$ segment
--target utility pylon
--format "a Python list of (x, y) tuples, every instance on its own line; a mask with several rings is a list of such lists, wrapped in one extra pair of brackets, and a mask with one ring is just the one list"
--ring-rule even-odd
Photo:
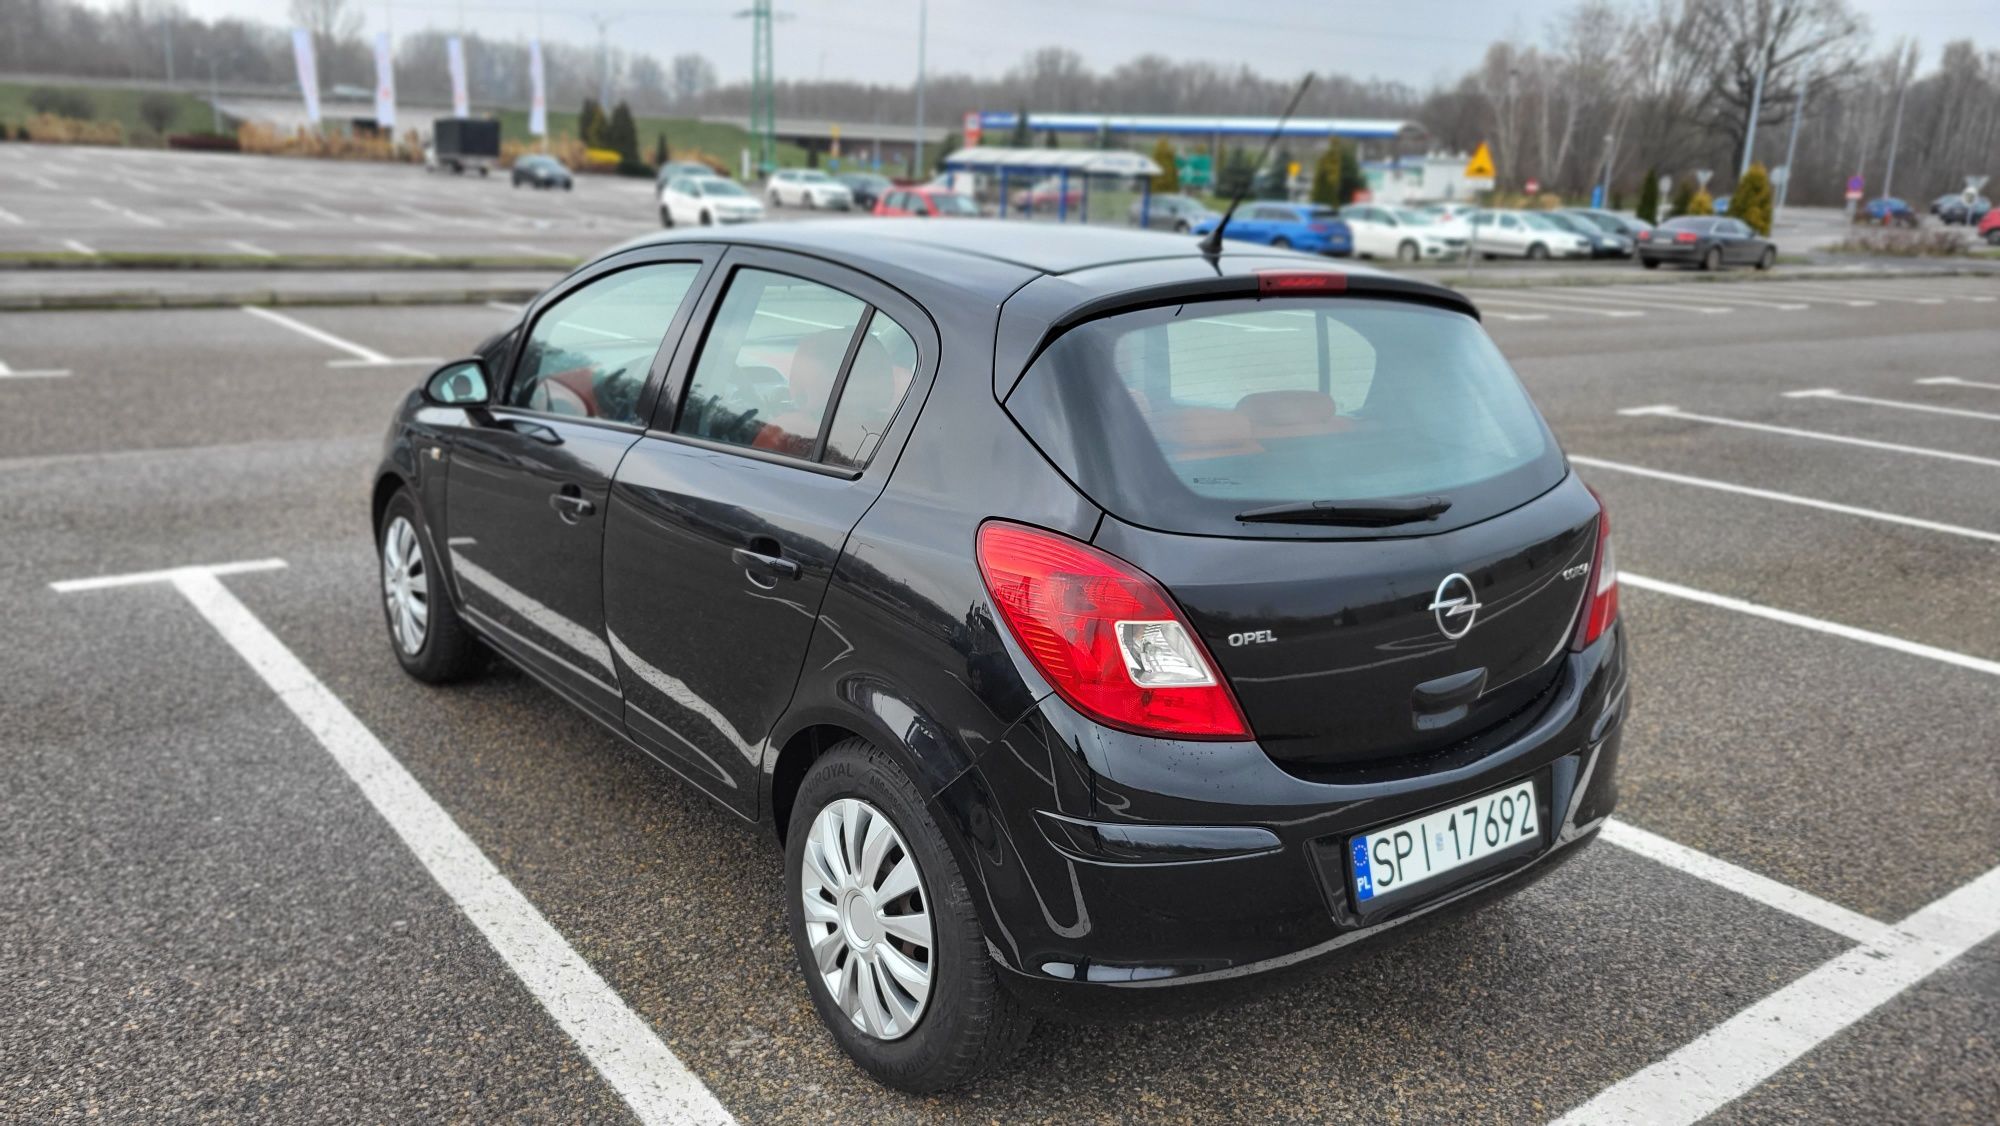
[(750, 94), (749, 128), (760, 171), (768, 174), (775, 166), (775, 118), (773, 24), (790, 14), (774, 12), (771, 0), (752, 0), (752, 7), (735, 13), (736, 17), (751, 19), (753, 28), (752, 71)]

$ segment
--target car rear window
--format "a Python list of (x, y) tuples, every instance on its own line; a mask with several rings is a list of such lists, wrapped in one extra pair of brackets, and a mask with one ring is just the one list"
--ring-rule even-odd
[(1220, 534), (1370, 534), (1356, 529), (1242, 524), (1234, 517), (1253, 508), (1302, 501), (1355, 501), (1441, 494), (1453, 507), (1431, 524), (1392, 529), (1403, 536), (1460, 526), (1521, 504), (1558, 482), (1566, 470), (1552, 437), (1512, 371), (1478, 323), (1468, 315), (1412, 302), (1352, 297), (1308, 299), (1288, 297), (1159, 307), (1110, 316), (1069, 330), (1042, 353), (1006, 400), (1006, 407), (1033, 439), (1102, 507), (1128, 521), (1168, 531)]

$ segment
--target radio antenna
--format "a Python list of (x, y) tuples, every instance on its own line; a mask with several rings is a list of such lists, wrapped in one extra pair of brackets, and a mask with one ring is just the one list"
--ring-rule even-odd
[(1225, 230), (1234, 213), (1254, 187), (1257, 171), (1261, 169), (1282, 134), (1285, 126), (1314, 79), (1310, 71), (1303, 79), (1284, 110), (1253, 167), (1250, 181), (1242, 186), (1215, 227), (1199, 244), (1202, 253), (1211, 259), (1219, 257)]

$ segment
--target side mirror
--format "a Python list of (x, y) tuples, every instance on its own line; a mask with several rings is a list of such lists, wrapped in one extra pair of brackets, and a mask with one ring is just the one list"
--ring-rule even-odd
[(482, 361), (475, 359), (465, 359), (448, 363), (434, 371), (425, 381), (422, 394), (427, 402), (434, 405), (465, 407), (487, 405), (491, 392)]

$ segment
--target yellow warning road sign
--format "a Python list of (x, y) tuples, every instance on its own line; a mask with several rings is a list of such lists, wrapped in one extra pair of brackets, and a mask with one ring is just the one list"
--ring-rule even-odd
[(1488, 145), (1482, 142), (1469, 160), (1464, 171), (1464, 177), (1471, 179), (1491, 179), (1497, 174)]

